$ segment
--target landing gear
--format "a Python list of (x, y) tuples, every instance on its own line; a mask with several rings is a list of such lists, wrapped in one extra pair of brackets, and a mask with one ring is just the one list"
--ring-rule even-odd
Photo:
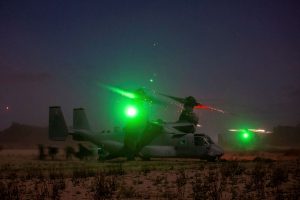
[(148, 155), (139, 153), (138, 157), (139, 156), (143, 161), (150, 161), (151, 159), (152, 158)]
[(209, 162), (217, 162), (221, 159), (220, 158), (219, 156), (208, 156), (204, 159), (207, 160)]
[(107, 158), (109, 155), (110, 154), (103, 149), (104, 148), (99, 147), (98, 150), (97, 154), (98, 152), (98, 159), (99, 161), (103, 161), (107, 160)]

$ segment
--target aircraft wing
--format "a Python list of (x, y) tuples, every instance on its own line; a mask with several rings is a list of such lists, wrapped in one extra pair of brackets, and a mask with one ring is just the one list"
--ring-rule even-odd
[(141, 149), (142, 149), (146, 146), (150, 144), (153, 140), (162, 134), (163, 134), (163, 128), (162, 124), (154, 122), (149, 122), (149, 123), (146, 128), (142, 135), (138, 141), (136, 147), (136, 153), (139, 153)]

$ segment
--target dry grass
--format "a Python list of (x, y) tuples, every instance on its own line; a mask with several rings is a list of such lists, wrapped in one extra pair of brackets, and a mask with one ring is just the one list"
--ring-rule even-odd
[(254, 155), (255, 161), (239, 160), (232, 160), (214, 163), (190, 159), (159, 159), (151, 161), (133, 161), (127, 162), (121, 159), (107, 162), (68, 160), (62, 155), (53, 161), (49, 159), (40, 161), (35, 154), (22, 155), (0, 154), (0, 199), (118, 199), (211, 199), (215, 200), (222, 199), (297, 199), (300, 195), (300, 160), (277, 160), (264, 158)]

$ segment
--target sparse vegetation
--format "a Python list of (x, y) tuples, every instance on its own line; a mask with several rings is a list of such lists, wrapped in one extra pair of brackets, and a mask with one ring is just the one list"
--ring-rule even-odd
[(95, 176), (97, 173), (95, 170), (91, 169), (84, 169), (80, 168), (78, 169), (74, 169), (73, 171), (73, 175), (72, 177), (77, 179), (80, 178), (86, 178)]
[(60, 199), (60, 193), (64, 190), (66, 186), (65, 184), (65, 180), (62, 178), (58, 179), (57, 179), (53, 181), (52, 186), (52, 199)]
[(64, 199), (68, 196), (76, 196), (76, 199), (119, 199), (211, 199), (215, 200), (224, 199), (297, 199), (299, 195), (300, 175), (299, 167), (300, 162), (296, 160), (288, 161), (277, 161), (271, 162), (258, 159), (255, 162), (251, 161), (230, 161), (214, 163), (206, 162), (200, 162), (196, 160), (163, 160), (147, 162), (142, 161), (122, 162), (118, 160), (106, 162), (86, 161), (62, 161), (64, 155), (60, 155), (55, 162), (46, 159), (42, 161), (36, 160), (33, 156), (31, 161), (25, 160), (19, 160), (9, 157), (9, 162), (3, 161), (8, 158), (2, 157), (2, 163), (0, 166), (0, 199)]
[(135, 190), (133, 186), (129, 186), (123, 185), (120, 187), (120, 190), (118, 194), (118, 197), (121, 198), (127, 198), (125, 199), (136, 197), (137, 195)]
[(193, 198), (196, 200), (208, 199), (208, 197), (209, 197), (207, 192), (209, 189), (209, 185), (207, 184), (206, 183), (200, 176), (196, 176), (195, 179), (195, 183), (194, 181), (192, 185), (193, 194)]
[(250, 181), (246, 186), (248, 189), (248, 191), (256, 191), (257, 195), (257, 198), (261, 199), (265, 199), (265, 192), (266, 174), (266, 170), (262, 162), (258, 162), (255, 166), (251, 172), (250, 177)]
[(273, 187), (280, 187), (280, 185), (288, 180), (288, 174), (286, 170), (278, 167), (276, 167), (272, 172), (270, 181), (270, 185)]
[(29, 168), (26, 168), (25, 171), (26, 172), (24, 176), (25, 181), (26, 180), (30, 180), (35, 179), (43, 180), (45, 177), (42, 171), (43, 170), (37, 169), (33, 170)]
[(106, 174), (109, 175), (119, 175), (117, 176), (125, 175), (125, 171), (123, 167), (122, 163), (118, 163), (120, 164), (109, 166), (107, 171), (106, 169)]
[(185, 186), (187, 183), (187, 179), (186, 175), (185, 170), (182, 169), (178, 171), (178, 174), (176, 179), (177, 191), (179, 200), (180, 199), (184, 199), (185, 193)]
[(147, 175), (150, 171), (151, 173), (151, 168), (147, 165), (142, 165), (141, 168), (141, 173), (142, 171), (143, 175)]
[(252, 160), (255, 162), (267, 162), (270, 163), (275, 161), (269, 158), (256, 157)]
[(13, 181), (3, 182), (2, 180), (0, 183), (0, 199), (3, 200), (18, 200), (22, 197), (20, 197), (20, 193), (17, 182)]
[(55, 169), (50, 169), (49, 172), (49, 179), (52, 180), (58, 179), (62, 179), (64, 178), (64, 174), (61, 170), (57, 169), (53, 168)]
[(50, 196), (50, 194), (47, 183), (48, 182), (44, 181), (42, 182), (36, 182), (34, 183), (35, 199), (43, 200)]
[(103, 173), (99, 173), (95, 178), (95, 180), (93, 184), (94, 198), (95, 200), (99, 200), (104, 199), (111, 198), (114, 192), (116, 191), (117, 187), (117, 180), (116, 176), (107, 176)]
[(239, 176), (240, 175), (245, 171), (245, 167), (242, 165), (237, 161), (230, 161), (232, 162), (227, 162), (222, 165), (221, 168), (221, 172), (222, 176), (227, 177)]

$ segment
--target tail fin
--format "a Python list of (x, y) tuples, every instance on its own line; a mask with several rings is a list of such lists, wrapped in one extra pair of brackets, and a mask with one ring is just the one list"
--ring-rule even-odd
[(68, 129), (62, 112), (60, 107), (58, 106), (52, 106), (54, 107), (49, 107), (49, 128), (48, 132), (49, 134), (49, 138), (52, 140), (62, 141), (65, 140), (68, 134)]
[(90, 127), (87, 117), (85, 113), (85, 110), (82, 108), (76, 108), (74, 109), (73, 110), (73, 127), (74, 129), (78, 129), (91, 130)]

